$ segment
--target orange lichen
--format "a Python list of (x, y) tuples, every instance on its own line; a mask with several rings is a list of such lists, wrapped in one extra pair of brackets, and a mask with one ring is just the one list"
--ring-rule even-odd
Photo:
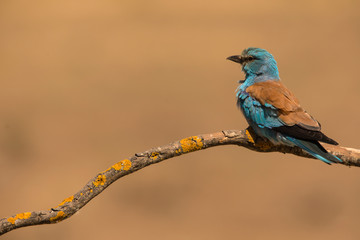
[(61, 206), (68, 202), (72, 202), (74, 198), (74, 196), (71, 196), (67, 198), (62, 201), (57, 207)]
[(180, 140), (180, 142), (183, 154), (184, 153), (191, 152), (193, 151), (202, 149), (204, 145), (202, 139), (197, 136), (194, 136), (190, 137)]
[(109, 167), (109, 168), (102, 172), (101, 171), (102, 174), (107, 172), (113, 168), (111, 167)]
[(113, 168), (118, 171), (124, 170), (126, 171), (130, 169), (132, 165), (130, 160), (126, 159), (124, 160), (123, 160), (113, 165), (112, 168)]
[(249, 142), (253, 143), (254, 145), (255, 143), (255, 142), (250, 132), (246, 129), (246, 131), (245, 132)]
[(31, 217), (31, 212), (27, 212), (18, 214), (14, 217), (10, 217), (6, 220), (9, 222), (13, 224), (15, 224), (15, 221), (19, 219), (27, 219)]
[(101, 185), (104, 185), (106, 181), (106, 176), (104, 175), (99, 175), (95, 181), (93, 183), (95, 187), (97, 187)]
[(57, 222), (65, 218), (66, 216), (66, 215), (63, 211), (59, 211), (55, 217), (50, 218), (50, 221), (53, 222)]
[(126, 171), (130, 169), (131, 167), (131, 161), (127, 159), (126, 159), (124, 160), (123, 160), (115, 164), (109, 168), (102, 172), (101, 172), (102, 174), (107, 172), (112, 169), (115, 169), (117, 171), (125, 170)]
[(156, 160), (159, 158), (160, 153), (158, 152), (152, 152), (150, 156), (151, 159)]

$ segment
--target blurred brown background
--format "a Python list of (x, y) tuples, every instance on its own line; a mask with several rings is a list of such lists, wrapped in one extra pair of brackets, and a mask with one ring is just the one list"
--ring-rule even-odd
[[(304, 107), (322, 123), (324, 132), (344, 145), (359, 148), (360, 94), (359, 68), (360, 60), (360, 5), (358, 1), (201, 1), (197, 0), (169, 1), (164, 0), (146, 1), (133, 0), (79, 1), (1, 0), (0, 5), (0, 150), (1, 191), (0, 218), (24, 211), (49, 209), (77, 191), (93, 176), (118, 161), (135, 153), (192, 135), (228, 129), (243, 129), (248, 125), (235, 105), (235, 92), (237, 81), (244, 78), (239, 66), (224, 59), (229, 56), (240, 53), (244, 48), (252, 46), (266, 48), (277, 58), (282, 80), (297, 96)], [(193, 153), (152, 166), (121, 179), (92, 201), (75, 216), (59, 224), (24, 228), (5, 234), (4, 239), (181, 239), (360, 239), (360, 169), (341, 166), (328, 166), (321, 162), (278, 153), (262, 154), (233, 146), (226, 146)]]

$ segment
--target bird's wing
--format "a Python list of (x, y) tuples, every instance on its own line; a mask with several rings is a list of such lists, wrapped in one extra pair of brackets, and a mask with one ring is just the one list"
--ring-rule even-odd
[(265, 126), (277, 131), (293, 137), (305, 140), (321, 141), (333, 144), (338, 144), (333, 140), (321, 133), (321, 127), (318, 121), (317, 121), (300, 106), (299, 102), (292, 92), (285, 87), (280, 81), (266, 81), (253, 84), (246, 89), (248, 95), (262, 105), (260, 107), (267, 111), (272, 108), (276, 110), (276, 124), (270, 124), (270, 126)]
[(269, 104), (262, 105), (259, 101), (252, 97), (247, 94), (240, 94), (237, 103), (238, 107), (242, 110), (246, 118), (257, 125), (258, 127), (263, 128), (269, 128), (271, 129), (276, 127), (280, 127), (284, 125), (278, 116), (278, 112), (276, 108)]

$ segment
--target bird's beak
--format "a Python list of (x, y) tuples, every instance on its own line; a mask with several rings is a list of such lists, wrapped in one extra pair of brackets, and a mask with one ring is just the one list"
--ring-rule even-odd
[(229, 57), (226, 59), (237, 63), (238, 63), (242, 64), (243, 62), (243, 60), (241, 55), (234, 55)]

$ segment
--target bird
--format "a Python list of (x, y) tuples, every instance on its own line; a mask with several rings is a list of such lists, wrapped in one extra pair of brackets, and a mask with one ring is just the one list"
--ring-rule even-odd
[(284, 85), (280, 79), (277, 64), (272, 54), (264, 49), (251, 47), (244, 49), (240, 55), (234, 55), (227, 58), (229, 60), (242, 65), (242, 70), (245, 74), (245, 80), (239, 81), (240, 84), (236, 90), (237, 105), (240, 109), (245, 117), (248, 123), (258, 136), (268, 140), (276, 145), (298, 146), (314, 157), (328, 164), (337, 163), (342, 163), (341, 159), (327, 151), (319, 142), (322, 142), (334, 145), (338, 145), (338, 143), (321, 132), (321, 126), (319, 122), (302, 108), (299, 101), (291, 91)]

